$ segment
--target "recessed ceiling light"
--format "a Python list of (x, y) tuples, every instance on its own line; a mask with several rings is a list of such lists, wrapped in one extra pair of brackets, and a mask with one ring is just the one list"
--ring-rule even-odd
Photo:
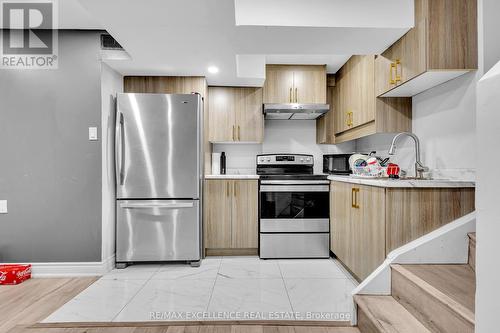
[(209, 66), (208, 68), (208, 72), (212, 74), (214, 74), (218, 73), (219, 70), (218, 67), (214, 66)]

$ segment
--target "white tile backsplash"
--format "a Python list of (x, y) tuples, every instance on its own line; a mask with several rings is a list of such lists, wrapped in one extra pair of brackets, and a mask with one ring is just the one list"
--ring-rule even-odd
[(220, 152), (224, 151), (226, 154), (226, 168), (228, 174), (255, 174), (256, 155), (264, 153), (294, 153), (313, 154), (315, 162), (314, 173), (322, 173), (322, 155), (330, 153), (345, 153), (354, 151), (355, 146), (355, 142), (344, 143), (337, 145), (320, 145), (316, 144), (316, 120), (266, 120), (265, 125), (264, 142), (261, 144), (214, 144), (213, 152)]

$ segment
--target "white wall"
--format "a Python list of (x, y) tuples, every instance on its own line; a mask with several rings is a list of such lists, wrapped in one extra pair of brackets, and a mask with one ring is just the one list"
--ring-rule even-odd
[[(500, 138), (500, 64), (496, 64), (496, 69), (491, 70), (478, 85), (477, 124), (477, 182), (476, 195), (477, 229), (476, 270), (476, 333), (486, 333), (498, 331), (498, 315), (500, 311), (499, 301), (500, 297), (500, 268), (498, 256), (500, 252), (500, 225), (499, 221), (500, 211), (500, 196), (498, 190), (500, 186), (500, 178), (496, 176), (494, 172), (496, 165), (500, 164), (498, 149)], [(500, 0), (483, 0), (479, 2), (483, 5), (481, 25), (484, 35), (484, 67), (487, 72), (492, 65), (500, 60), (500, 45), (498, 38), (500, 27), (498, 16), (500, 9)]]
[(477, 246), (476, 275), (477, 279), (476, 304), (476, 332), (483, 333), (498, 331), (498, 316), (500, 308), (499, 302), (500, 298), (500, 268), (498, 256), (500, 249), (499, 243), (500, 229), (499, 217), (500, 213), (500, 195), (498, 191), (500, 187), (500, 177), (492, 176), (492, 169), (500, 164), (500, 156), (497, 152), (500, 139), (500, 61), (481, 81), (478, 86), (478, 113), (477, 117), (478, 133), (478, 146), (480, 150), (478, 156), (476, 199), (477, 213)]
[[(476, 83), (482, 77), (483, 57), (482, 29), (479, 28), (479, 70), (472, 72), (433, 88), (413, 97), (412, 132), (419, 137), (421, 144), (421, 159), (423, 164), (431, 168), (433, 177), (469, 180), (475, 180), (476, 157)], [(381, 155), (386, 156), (394, 134), (379, 134), (357, 140), (356, 151), (368, 151), (375, 150)], [(405, 138), (398, 146), (397, 154), (390, 159), (394, 162), (399, 164), (403, 169), (407, 170), (409, 175), (414, 175), (415, 154), (413, 141)], [(478, 20), (481, 27), (482, 21), (482, 15), (479, 16)], [(481, 0), (478, 7), (482, 8)]]
[(102, 128), (101, 133), (102, 157), (102, 261), (111, 260), (115, 252), (115, 185), (114, 162), (114, 140), (115, 100), (116, 92), (123, 92), (123, 77), (104, 63), (101, 63), (101, 123)]
[[(413, 109), (412, 132), (419, 137), (421, 145), (421, 161), (433, 170), (433, 176), (437, 178), (449, 178), (471, 180), (475, 179), (476, 155), (476, 125), (475, 121), (476, 87), (476, 82), (482, 76), (482, 71), (474, 71), (422, 93), (413, 98)], [(356, 150), (361, 151), (375, 150), (381, 155), (386, 156), (394, 134), (379, 134), (357, 140)], [(415, 152), (413, 140), (405, 139), (398, 144), (396, 154), (391, 160), (407, 170), (410, 175), (414, 175)]]
[(294, 153), (313, 154), (315, 164), (314, 173), (322, 173), (322, 155), (329, 153), (337, 153), (350, 152), (354, 151), (355, 146), (354, 142), (335, 145), (320, 145), (316, 144), (316, 120), (294, 120), (290, 121), (280, 120), (265, 120), (265, 127), (264, 140), (263, 144), (214, 144), (214, 152), (225, 152), (227, 156), (227, 173), (255, 174), (256, 155), (263, 153)]

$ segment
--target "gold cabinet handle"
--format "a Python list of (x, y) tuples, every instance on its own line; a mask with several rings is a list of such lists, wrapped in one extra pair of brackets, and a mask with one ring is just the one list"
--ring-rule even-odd
[(295, 103), (298, 103), (298, 89), (296, 86), (295, 91)]
[(396, 84), (395, 73), (397, 70), (397, 66), (395, 62), (392, 62), (390, 65), (390, 84)]
[(238, 125), (237, 128), (237, 136), (239, 142), (241, 140), (240, 133), (240, 125)]
[(351, 199), (352, 208), (360, 209), (358, 208), (360, 208), (358, 200), (358, 196), (360, 189), (358, 188), (352, 188)]
[[(402, 69), (401, 62), (398, 58), (395, 63), (396, 66), (395, 71), (395, 82), (401, 82), (402, 73)], [(398, 72), (398, 67), (399, 69), (399, 75)]]
[(236, 188), (237, 190), (236, 182), (233, 182), (233, 195), (236, 196), (237, 191)]
[(346, 122), (347, 126), (349, 127), (353, 126), (353, 112), (351, 111), (349, 111), (345, 114), (347, 115)]
[(232, 140), (235, 141), (235, 127), (233, 124), (232, 129)]
[(229, 197), (229, 196), (230, 188), (229, 190), (230, 186), (229, 182), (227, 182), (226, 185), (226, 196)]
[(289, 102), (292, 103), (292, 87), (290, 87), (289, 94)]

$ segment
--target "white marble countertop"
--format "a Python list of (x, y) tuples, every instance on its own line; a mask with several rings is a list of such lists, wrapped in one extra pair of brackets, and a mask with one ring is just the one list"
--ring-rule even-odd
[(381, 187), (394, 188), (466, 188), (475, 187), (475, 182), (471, 181), (452, 180), (440, 179), (422, 180), (406, 179), (372, 178), (362, 178), (350, 176), (345, 176), (331, 175), (327, 178), (330, 180), (349, 183)]
[(231, 174), (226, 174), (224, 175), (205, 175), (205, 179), (259, 179), (259, 175), (255, 175)]

